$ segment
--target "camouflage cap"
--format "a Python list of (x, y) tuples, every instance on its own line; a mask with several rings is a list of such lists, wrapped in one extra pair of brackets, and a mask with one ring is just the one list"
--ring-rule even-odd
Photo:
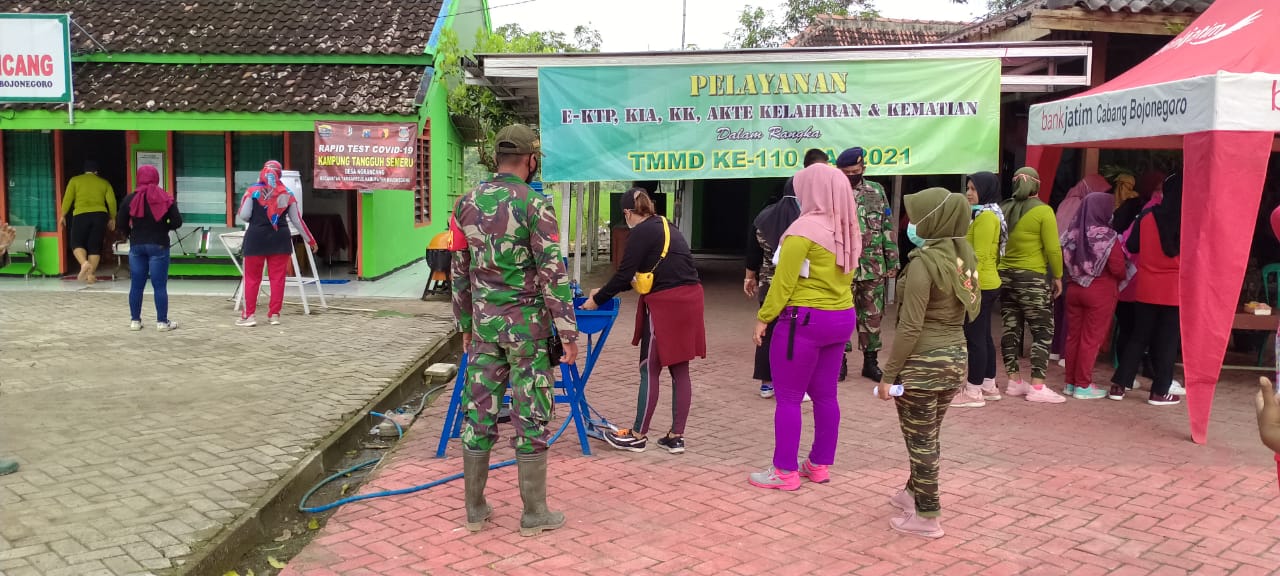
[(540, 140), (536, 132), (524, 124), (514, 124), (502, 128), (497, 134), (495, 140), (495, 154), (540, 154)]

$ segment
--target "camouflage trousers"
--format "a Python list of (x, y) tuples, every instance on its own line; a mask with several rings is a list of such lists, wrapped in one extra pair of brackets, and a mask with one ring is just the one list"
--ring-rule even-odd
[(941, 514), (940, 493), (938, 481), (940, 462), (940, 432), (944, 416), (966, 373), (967, 352), (965, 346), (952, 346), (909, 357), (899, 378), (905, 389), (903, 395), (896, 397), (896, 407), (910, 462), (910, 476), (905, 488), (913, 497), (918, 515), (925, 518), (936, 517)]
[(463, 395), (465, 417), (462, 433), (463, 444), (467, 449), (489, 451), (498, 441), (497, 423), (499, 411), (510, 382), (512, 422), (516, 430), (511, 442), (516, 452), (524, 454), (546, 452), (550, 435), (548, 426), (554, 415), (554, 381), (546, 340), (509, 343), (472, 342), (468, 357), (467, 373)]
[[(886, 303), (886, 298), (888, 279), (883, 277), (878, 279), (855, 281), (852, 287), (853, 291), (854, 306), (857, 312), (857, 335), (858, 349), (868, 352), (877, 352), (882, 349), (881, 330), (881, 324)], [(846, 347), (846, 352), (853, 350), (852, 340)]]
[(1029, 327), (1032, 339), (1030, 351), (1031, 378), (1042, 379), (1046, 377), (1051, 343), (1054, 336), (1054, 325), (1052, 287), (1045, 274), (1026, 270), (1000, 270), (999, 274), (1002, 282), (1001, 309), (1003, 332), (1001, 340), (1002, 354), (1007, 374), (1021, 373), (1018, 357), (1023, 349), (1023, 326)]

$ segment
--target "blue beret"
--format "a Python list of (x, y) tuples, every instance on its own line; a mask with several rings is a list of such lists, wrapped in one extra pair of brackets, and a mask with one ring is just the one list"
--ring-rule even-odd
[(836, 164), (837, 167), (844, 167), (856, 165), (862, 162), (864, 155), (864, 150), (860, 147), (855, 147), (844, 150), (837, 159)]

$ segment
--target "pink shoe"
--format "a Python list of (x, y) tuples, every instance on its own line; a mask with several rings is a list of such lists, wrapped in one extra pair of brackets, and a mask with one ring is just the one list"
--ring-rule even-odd
[(1030, 385), (1026, 381), (1020, 380), (1017, 381), (1011, 380), (1007, 383), (1006, 394), (1014, 397), (1027, 395), (1031, 389)]
[(762, 472), (751, 473), (749, 477), (749, 483), (754, 486), (767, 489), (776, 489), (786, 491), (793, 491), (799, 489), (801, 485), (800, 477), (798, 471), (782, 471), (772, 467)]
[(829, 466), (825, 465), (818, 465), (812, 464), (808, 459), (800, 466), (799, 475), (808, 479), (812, 482), (821, 484), (829, 482)]
[(985, 401), (998, 401), (1002, 399), (1002, 396), (998, 387), (994, 379), (985, 379), (980, 389)]
[(1042, 386), (1038, 389), (1032, 388), (1026, 395), (1026, 400), (1032, 402), (1049, 403), (1053, 404), (1062, 403), (1066, 401), (1065, 397), (1053, 390), (1047, 386)]
[(975, 408), (985, 406), (986, 403), (984, 399), (981, 387), (970, 384), (965, 384), (954, 396), (950, 406), (954, 408), (961, 407)]
[(891, 528), (897, 531), (905, 533), (933, 539), (942, 538), (945, 534), (938, 518), (921, 518), (913, 512), (903, 517), (892, 518), (890, 521)]
[(890, 499), (890, 503), (901, 510), (904, 514), (911, 515), (915, 514), (915, 505), (913, 496), (906, 490), (904, 489), (897, 493)]

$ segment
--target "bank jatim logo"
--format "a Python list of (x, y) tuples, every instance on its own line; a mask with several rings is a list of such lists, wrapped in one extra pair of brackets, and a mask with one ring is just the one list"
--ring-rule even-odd
[(1259, 9), (1234, 24), (1230, 25), (1220, 22), (1198, 26), (1189, 29), (1168, 44), (1157, 53), (1177, 49), (1187, 44), (1199, 46), (1210, 43), (1227, 37), (1253, 24), (1260, 19), (1263, 13), (1263, 9)]

